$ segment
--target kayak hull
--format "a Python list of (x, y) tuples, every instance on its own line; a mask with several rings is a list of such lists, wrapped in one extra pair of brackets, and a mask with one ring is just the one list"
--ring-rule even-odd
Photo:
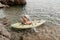
[(30, 25), (25, 25), (21, 23), (16, 23), (11, 25), (12, 28), (24, 29), (33, 28), (37, 27), (45, 23), (47, 21), (43, 20), (36, 20), (32, 21), (32, 24)]

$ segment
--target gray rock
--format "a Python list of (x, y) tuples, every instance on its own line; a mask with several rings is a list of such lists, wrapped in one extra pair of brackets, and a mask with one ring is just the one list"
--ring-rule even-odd
[(0, 36), (0, 40), (11, 40), (1, 35)]
[(4, 25), (0, 24), (0, 35), (4, 36), (5, 37), (10, 39), (11, 35), (7, 30)]
[(0, 0), (1, 3), (7, 5), (5, 4), (9, 5), (20, 4), (26, 4), (26, 0)]
[[(6, 7), (10, 7), (8, 5), (4, 5), (0, 3), (0, 8)], [(1, 14), (1, 16), (2, 16), (2, 15)], [(4, 16), (3, 15), (3, 17), (4, 17)]]

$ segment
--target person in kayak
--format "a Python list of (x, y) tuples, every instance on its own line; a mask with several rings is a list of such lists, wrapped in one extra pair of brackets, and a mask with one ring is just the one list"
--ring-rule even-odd
[(28, 25), (32, 24), (32, 21), (31, 21), (29, 16), (28, 15), (24, 15), (26, 16), (23, 16), (21, 21), (22, 21), (23, 24)]

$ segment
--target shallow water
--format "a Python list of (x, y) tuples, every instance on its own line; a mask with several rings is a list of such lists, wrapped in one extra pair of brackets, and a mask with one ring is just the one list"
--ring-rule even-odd
[(0, 18), (5, 17), (5, 16), (11, 20), (12, 20), (13, 23), (18, 22), (19, 19), (20, 21), (19, 17), (20, 19), (20, 15), (22, 15), (26, 13), (27, 14), (31, 16), (33, 20), (34, 19), (38, 19), (36, 20), (42, 19), (47, 20), (47, 24), (50, 24), (48, 23), (56, 25), (60, 25), (60, 0), (44, 0), (46, 1), (42, 0), (27, 0), (27, 4), (25, 8), (26, 8), (27, 13), (25, 12), (24, 11), (22, 7), (21, 6), (17, 6), (13, 7), (0, 9)]

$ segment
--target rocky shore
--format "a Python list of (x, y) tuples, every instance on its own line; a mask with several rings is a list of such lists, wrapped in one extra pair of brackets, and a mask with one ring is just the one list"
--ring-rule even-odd
[[(11, 21), (7, 22), (8, 21), (5, 17), (4, 19), (0, 19), (0, 40), (60, 40), (60, 27), (56, 26), (49, 25), (51, 26), (44, 24), (46, 25), (42, 25), (37, 28), (38, 32), (37, 33), (32, 30), (33, 29), (29, 29), (21, 30), (13, 29), (9, 27), (11, 25), (9, 24), (10, 22)], [(8, 24), (10, 25), (5, 25)], [(7, 20), (7, 21), (6, 22), (6, 20)]]
[[(42, 19), (47, 20), (48, 23), (47, 23), (43, 25), (38, 27), (37, 30), (40, 32), (37, 32), (37, 33), (32, 30), (33, 29), (19, 30), (10, 28), (10, 26), (13, 20), (14, 23), (18, 22), (17, 21), (20, 17), (20, 15), (24, 14), (22, 8), (19, 6), (9, 7), (11, 8), (0, 9), (0, 17), (5, 16), (8, 18), (4, 18), (0, 19), (0, 40), (60, 40), (60, 26), (54, 26), (56, 25), (60, 25), (60, 8), (59, 4), (60, 6), (60, 1), (58, 0), (54, 1), (56, 0), (44, 0), (46, 1), (42, 0), (27, 0), (27, 4), (26, 8), (28, 16), (29, 15), (31, 15), (32, 19), (37, 19), (38, 20)], [(12, 21), (11, 22), (11, 20), (12, 20)], [(54, 24), (54, 25), (53, 26), (53, 24)]]

